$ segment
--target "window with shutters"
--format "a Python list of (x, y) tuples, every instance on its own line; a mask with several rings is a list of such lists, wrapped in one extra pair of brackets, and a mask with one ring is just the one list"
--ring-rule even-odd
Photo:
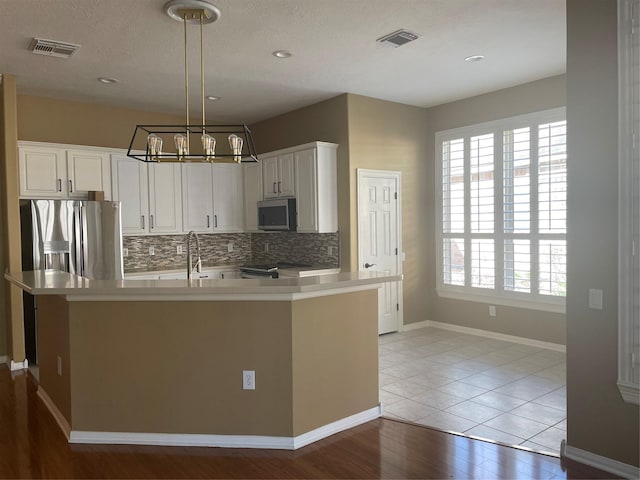
[(562, 108), (436, 133), (437, 162), (439, 166), (438, 183), (438, 294), (443, 296), (562, 312), (566, 293), (566, 194), (567, 190), (566, 167), (566, 111)]
[(640, 0), (618, 0), (619, 94), (619, 220), (618, 245), (619, 259), (618, 270), (619, 274), (618, 289), (619, 340), (618, 359), (618, 387), (625, 401), (640, 404), (640, 255), (637, 250), (640, 246), (640, 152), (638, 134), (640, 130), (640, 32)]

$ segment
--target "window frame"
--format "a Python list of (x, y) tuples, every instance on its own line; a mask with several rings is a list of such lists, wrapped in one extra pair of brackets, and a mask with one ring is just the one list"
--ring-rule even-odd
[[(538, 234), (537, 221), (531, 224), (530, 233), (519, 235), (510, 233), (505, 236), (504, 221), (504, 184), (503, 131), (529, 127), (533, 131), (541, 124), (566, 121), (566, 107), (552, 109), (436, 132), (435, 139), (436, 177), (436, 227), (435, 231), (436, 243), (436, 292), (440, 297), (560, 313), (565, 313), (566, 297), (504, 290), (504, 238), (531, 239), (531, 258), (534, 254), (539, 255), (533, 244), (541, 239), (560, 239), (566, 241), (566, 232), (561, 234)], [(446, 141), (483, 135), (483, 134), (494, 133), (494, 225), (501, 227), (492, 233), (472, 233), (468, 227), (470, 222), (469, 182), (465, 181), (465, 233), (443, 233), (443, 186), (442, 177), (443, 171), (442, 144)], [(472, 239), (490, 238), (494, 241), (494, 261), (495, 285), (493, 289), (445, 284), (443, 276), (443, 238), (467, 238)], [(531, 156), (530, 174), (531, 184), (538, 181), (538, 164), (537, 141), (534, 145), (532, 137), (530, 148), (536, 154)], [(539, 208), (537, 189), (530, 188), (530, 212)], [(469, 142), (465, 142), (465, 164), (468, 166)], [(465, 251), (465, 264), (470, 265), (469, 253)], [(468, 181), (470, 172), (465, 168), (464, 174)]]

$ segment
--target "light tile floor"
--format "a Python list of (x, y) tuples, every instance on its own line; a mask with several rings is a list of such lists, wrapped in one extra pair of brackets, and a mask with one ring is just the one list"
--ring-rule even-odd
[(534, 450), (559, 454), (561, 440), (566, 437), (566, 367), (564, 353), (520, 344), (427, 327), (406, 332), (386, 334), (379, 337), (380, 399), (383, 405), (384, 416), (401, 419), (445, 430), (530, 448)]

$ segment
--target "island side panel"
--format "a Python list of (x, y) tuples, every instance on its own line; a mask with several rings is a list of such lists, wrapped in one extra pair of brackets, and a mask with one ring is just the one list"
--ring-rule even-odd
[(379, 401), (378, 384), (378, 339), (377, 288), (359, 292), (327, 296), (295, 301), (293, 305), (293, 413), (294, 435), (299, 435), (333, 422), (378, 406)]
[[(70, 425), (71, 423), (71, 396), (70, 379), (71, 375), (70, 364), (69, 325), (68, 317), (69, 313), (68, 304), (62, 296), (41, 296), (36, 298), (38, 311), (37, 318), (38, 322), (37, 331), (39, 379), (39, 389), (43, 390)], [(60, 360), (60, 372), (58, 372), (58, 356)]]
[[(73, 366), (72, 391), (72, 430), (77, 431), (292, 436), (291, 331), (291, 302), (172, 302), (70, 302), (71, 361)], [(242, 390), (242, 370), (256, 370), (256, 390)]]

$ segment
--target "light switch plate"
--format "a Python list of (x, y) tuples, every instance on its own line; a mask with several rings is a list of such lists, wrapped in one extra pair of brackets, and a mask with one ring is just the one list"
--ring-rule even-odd
[(603, 306), (603, 291), (600, 289), (589, 289), (589, 309), (595, 309), (602, 310)]

